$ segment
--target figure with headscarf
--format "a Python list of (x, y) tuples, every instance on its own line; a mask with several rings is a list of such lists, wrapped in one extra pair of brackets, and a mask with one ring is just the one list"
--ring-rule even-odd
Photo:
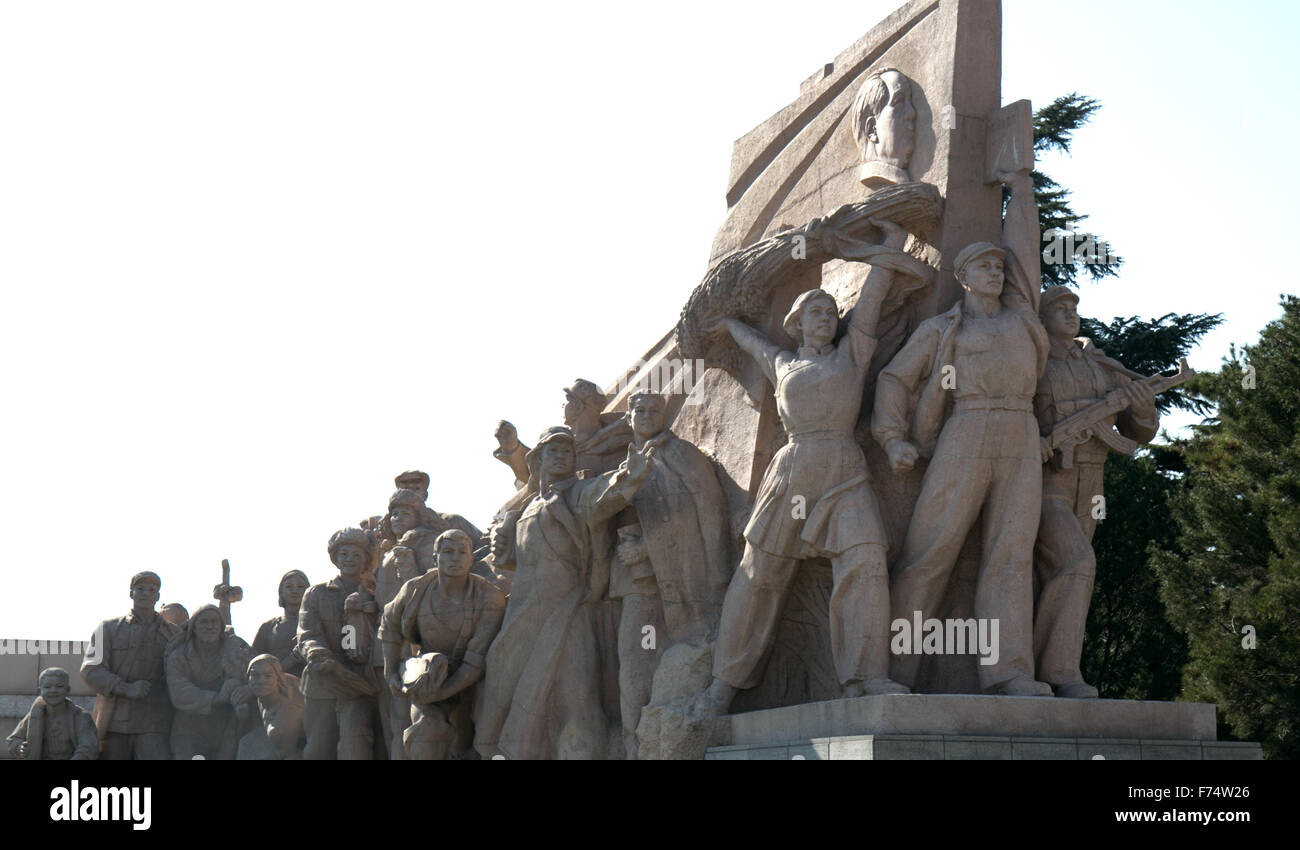
[(301, 760), (305, 737), (303, 723), (304, 700), (299, 688), (297, 677), (285, 672), (276, 656), (269, 654), (259, 654), (250, 660), (247, 670), (247, 685), (256, 699), (260, 723), (240, 739), (237, 756), (238, 760)]
[[(739, 347), (756, 360), (774, 388), (778, 413), (790, 440), (776, 453), (764, 473), (744, 535), (745, 550), (724, 598), (713, 664), (713, 682), (695, 705), (701, 715), (725, 714), (736, 691), (758, 685), (763, 664), (775, 640), (777, 623), (800, 559), (827, 557), (833, 566), (829, 617), (833, 660), (845, 697), (909, 691), (889, 678), (889, 589), (886, 534), (864, 456), (854, 433), (870, 363), (877, 344), (876, 329), (881, 310), (895, 285), (895, 272), (883, 265), (873, 265), (862, 287), (842, 341), (835, 343), (840, 311), (832, 295), (818, 288), (797, 297), (782, 326), (787, 334), (801, 343), (796, 351), (785, 350), (735, 317), (720, 321)], [(873, 218), (889, 249), (901, 253), (908, 232), (891, 222)]]
[(175, 760), (188, 760), (198, 756), (211, 760), (230, 760), (235, 757), (238, 739), (235, 706), (248, 702), (252, 694), (244, 683), (250, 648), (225, 624), (219, 607), (207, 603), (196, 610), (181, 635), (169, 646), (166, 659), (167, 687), (175, 710), (170, 739)]
[(286, 572), (280, 579), (278, 589), (278, 601), (283, 613), (265, 622), (260, 626), (252, 644), (251, 651), (254, 655), (270, 654), (279, 659), (284, 672), (295, 675), (300, 674), (303, 668), (303, 660), (295, 653), (299, 611), (303, 597), (311, 582), (305, 573), (297, 569)]

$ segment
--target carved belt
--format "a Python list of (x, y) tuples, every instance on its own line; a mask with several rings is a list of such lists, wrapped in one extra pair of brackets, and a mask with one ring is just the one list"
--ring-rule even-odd
[(971, 396), (956, 399), (954, 408), (957, 412), (977, 410), (999, 410), (1032, 412), (1032, 399), (1025, 397), (993, 397)]
[(839, 431), (827, 430), (819, 430), (817, 431), (811, 431), (795, 434), (791, 434), (789, 438), (791, 442), (800, 442), (820, 440), (834, 440), (838, 441), (849, 440), (854, 440), (852, 434)]

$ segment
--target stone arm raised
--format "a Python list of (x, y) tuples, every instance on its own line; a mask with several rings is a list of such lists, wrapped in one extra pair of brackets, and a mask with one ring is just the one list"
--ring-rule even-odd
[(998, 176), (1011, 192), (1003, 222), (1002, 243), (1007, 256), (1004, 266), (1005, 281), (1025, 300), (1036, 316), (1038, 310), (1041, 290), (1041, 236), (1037, 203), (1030, 174), (1026, 172), (1004, 172)]
[(736, 343), (738, 347), (756, 360), (770, 383), (775, 387), (778, 382), (775, 367), (775, 360), (781, 349), (764, 335), (737, 319), (729, 317), (723, 321), (723, 325)]

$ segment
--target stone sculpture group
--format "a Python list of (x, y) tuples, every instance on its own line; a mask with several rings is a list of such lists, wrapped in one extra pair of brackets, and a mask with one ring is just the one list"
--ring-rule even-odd
[[(887, 66), (867, 75), (848, 114), (867, 198), (718, 259), (683, 311), (677, 342), (728, 375), (756, 365), (769, 387), (786, 441), (764, 466), (746, 519), (729, 508), (720, 464), (671, 428), (682, 398), (642, 389), (612, 403), (595, 383), (581, 379), (565, 390), (564, 423), (546, 429), (531, 448), (503, 420), (494, 456), (510, 468), (515, 487), (484, 533), (462, 517), (428, 508), (429, 475), (402, 472), (384, 513), (333, 534), (326, 548), (337, 574), (315, 585), (298, 569), (285, 573), (277, 590), (283, 614), (262, 625), (250, 646), (229, 627), (229, 601), (240, 595), (226, 583), (213, 590), (223, 605), (156, 612), (162, 579), (147, 571), (130, 578), (131, 612), (99, 625), (81, 673), (98, 694), (93, 719), (67, 700), (68, 674), (54, 667), (41, 673), (41, 695), (8, 743), (22, 758), (395, 759), (698, 758), (716, 720), (761, 680), (794, 579), (807, 559), (825, 558), (830, 566), (828, 658), (844, 699), (935, 689), (921, 673), (922, 655), (897, 650), (892, 624), (941, 617), (963, 546), (973, 528), (981, 539), (973, 591), (973, 618), (998, 623), (998, 657), (978, 668), (978, 689), (987, 694), (1078, 699), (1098, 696), (1079, 671), (1094, 572), (1092, 508), (1107, 451), (1130, 451), (1157, 432), (1155, 395), (1177, 379), (1146, 380), (1078, 338), (1077, 294), (1063, 287), (1040, 292), (1038, 216), (1028, 166), (995, 173), (1008, 194), (1001, 243), (970, 243), (950, 263), (962, 293), (950, 309), (907, 326), (908, 307), (932, 294), (942, 271), (918, 233), (939, 212), (939, 192), (908, 177), (918, 121), (911, 79)], [(818, 287), (797, 296), (780, 326), (762, 323), (774, 293), (800, 267), (834, 260), (870, 268), (851, 306)], [(880, 498), (894, 483), (872, 474), (865, 450), (882, 452), (894, 476), (924, 469), (902, 543), (892, 545)]]

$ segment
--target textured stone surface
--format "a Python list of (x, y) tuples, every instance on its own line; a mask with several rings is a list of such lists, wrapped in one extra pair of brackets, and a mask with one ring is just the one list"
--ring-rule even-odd
[(1100, 756), (1107, 760), (1260, 760), (1263, 752), (1258, 744), (1190, 741), (1186, 742), (1146, 741), (1134, 739), (1107, 739), (1015, 738), (976, 736), (868, 735), (823, 738), (772, 745), (735, 745), (710, 747), (704, 756), (705, 760), (789, 760), (801, 757), (808, 760), (1086, 760)]
[(1216, 741), (1215, 707), (1207, 704), (1142, 701), (1068, 700), (1053, 698), (910, 694), (828, 701), (732, 715), (730, 719), (731, 744), (763, 745), (824, 737), (875, 734), (911, 734), (1051, 738), (1081, 738), (1188, 741)]

